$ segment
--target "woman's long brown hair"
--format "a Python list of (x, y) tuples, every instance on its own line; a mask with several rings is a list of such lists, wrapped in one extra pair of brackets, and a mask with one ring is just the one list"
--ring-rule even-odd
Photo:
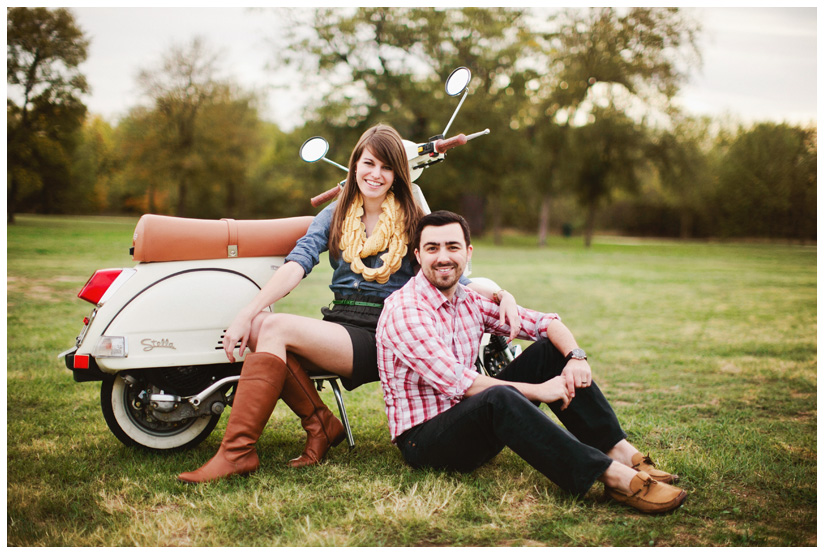
[[(373, 155), (391, 168), (394, 173), (393, 193), (401, 206), (404, 218), (404, 227), (408, 244), (413, 240), (417, 223), (424, 214), (413, 198), (408, 158), (401, 137), (395, 129), (385, 124), (379, 124), (367, 130), (361, 137), (352, 152), (349, 162), (349, 170), (346, 183), (340, 196), (331, 221), (328, 247), (331, 254), (337, 259), (341, 254), (340, 241), (342, 233), (343, 221), (349, 207), (360, 193), (356, 180), (356, 166), (365, 148), (369, 148)], [(409, 248), (408, 254), (413, 251)]]

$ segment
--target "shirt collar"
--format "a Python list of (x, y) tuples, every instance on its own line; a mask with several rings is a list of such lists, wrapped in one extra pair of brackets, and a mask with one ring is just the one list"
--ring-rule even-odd
[[(443, 305), (450, 302), (441, 290), (437, 288), (424, 276), (423, 272), (420, 268), (418, 272), (414, 278), (416, 290), (420, 298), (434, 308), (439, 308)], [(457, 305), (465, 300), (467, 293), (463, 285), (459, 283), (454, 293), (453, 304)]]

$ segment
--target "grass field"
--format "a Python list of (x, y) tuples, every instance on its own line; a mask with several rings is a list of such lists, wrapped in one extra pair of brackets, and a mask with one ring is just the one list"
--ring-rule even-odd
[[(816, 246), (686, 243), (597, 237), (589, 250), (578, 239), (555, 238), (547, 248), (534, 248), (531, 239), (511, 236), (502, 247), (478, 240), (473, 259), (474, 274), (495, 279), (526, 306), (558, 312), (590, 357), (595, 376), (634, 443), (667, 470), (678, 472), (690, 497), (676, 513), (653, 517), (604, 501), (599, 483), (582, 499), (570, 498), (508, 450), (477, 471), (467, 475), (409, 469), (390, 442), (380, 390), (376, 383), (345, 394), (357, 445), (352, 451), (342, 444), (319, 467), (293, 470), (285, 464), (304, 447), (298, 420), (280, 403), (258, 446), (263, 466), (255, 476), (192, 487), (176, 482), (175, 475), (203, 464), (218, 448), (227, 417), (201, 446), (183, 453), (151, 454), (122, 446), (107, 428), (100, 411), (98, 383), (75, 383), (57, 354), (71, 346), (90, 307), (75, 294), (95, 269), (132, 265), (128, 252), (135, 219), (21, 217), (8, 229), (7, 336), (7, 541), (10, 546), (809, 546), (817, 545)], [(330, 300), (327, 269), (314, 272), (278, 308), (319, 317), (318, 308)], [(323, 396), (334, 407), (330, 391)]]

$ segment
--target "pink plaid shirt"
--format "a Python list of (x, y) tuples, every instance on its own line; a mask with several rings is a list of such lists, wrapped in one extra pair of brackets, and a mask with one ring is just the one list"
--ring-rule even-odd
[[(483, 333), (509, 336), (509, 325), (500, 325), (498, 305), (459, 284), (452, 303), (419, 272), (406, 285), (388, 297), (378, 323), (376, 336), (379, 373), (393, 442), (401, 433), (438, 415), (461, 401), (465, 393), (479, 375), (474, 369)], [(518, 337), (534, 341), (541, 337), (546, 337), (546, 327), (550, 320), (559, 319), (557, 314), (546, 314), (519, 307), (522, 327)]]

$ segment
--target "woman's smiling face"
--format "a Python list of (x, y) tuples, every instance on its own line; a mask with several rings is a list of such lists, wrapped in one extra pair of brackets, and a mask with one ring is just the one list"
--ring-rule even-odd
[(395, 174), (391, 167), (376, 157), (368, 147), (365, 147), (356, 165), (356, 181), (362, 196), (366, 199), (379, 199), (383, 200), (393, 183), (395, 178)]

